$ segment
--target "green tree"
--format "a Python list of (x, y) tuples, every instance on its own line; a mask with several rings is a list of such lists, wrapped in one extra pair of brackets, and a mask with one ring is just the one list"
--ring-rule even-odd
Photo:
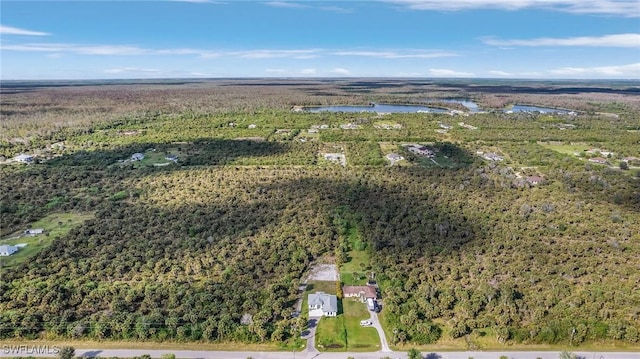
[(421, 352), (414, 348), (412, 348), (407, 352), (408, 356), (408, 359), (422, 359), (422, 355)]
[(75, 354), (75, 350), (73, 347), (69, 346), (63, 346), (65, 347), (61, 347), (59, 352), (58, 354), (58, 358), (63, 359), (70, 359), (74, 358)]

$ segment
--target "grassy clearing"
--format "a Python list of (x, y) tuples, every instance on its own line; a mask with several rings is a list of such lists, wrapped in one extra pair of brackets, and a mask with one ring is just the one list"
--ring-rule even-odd
[(366, 268), (369, 262), (369, 256), (366, 250), (366, 242), (362, 240), (356, 228), (352, 226), (349, 226), (346, 236), (348, 242), (351, 250), (347, 252), (347, 260), (340, 268), (340, 274), (341, 282), (345, 285), (366, 285), (367, 279), (367, 275)]
[(17, 232), (7, 236), (4, 239), (0, 240), (0, 244), (5, 244), (14, 245), (24, 243), (28, 245), (10, 256), (2, 258), (2, 268), (11, 268), (32, 257), (51, 244), (54, 239), (63, 237), (73, 228), (79, 225), (88, 219), (93, 218), (94, 213), (53, 213), (31, 224), (28, 228), (41, 228), (45, 230), (45, 233), (33, 237), (27, 236), (20, 236), (21, 232)]
[(541, 146), (566, 155), (573, 155), (576, 153), (583, 153), (587, 150), (591, 148), (585, 144), (560, 144), (552, 143), (554, 144), (546, 143), (539, 143)]

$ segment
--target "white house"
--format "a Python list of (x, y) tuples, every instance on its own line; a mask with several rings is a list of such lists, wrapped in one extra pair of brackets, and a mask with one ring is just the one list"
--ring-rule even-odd
[(17, 252), (18, 248), (16, 246), (8, 245), (0, 245), (0, 256), (9, 256), (16, 252)]
[(334, 295), (327, 294), (323, 292), (316, 292), (316, 293), (308, 295), (308, 299), (309, 317), (319, 317), (324, 316), (333, 317), (337, 316), (338, 308), (337, 301), (337, 297)]
[(504, 158), (500, 156), (495, 153), (486, 153), (482, 156), (487, 160), (496, 162), (497, 161), (502, 161), (503, 159)]
[(144, 154), (140, 153), (135, 153), (131, 156), (131, 160), (134, 161), (138, 161), (144, 159)]
[(38, 228), (36, 229), (31, 229), (25, 230), (24, 235), (29, 236), (35, 236), (44, 233), (44, 229)]
[(24, 163), (32, 163), (34, 159), (33, 156), (25, 154), (21, 154), (15, 157), (14, 156), (14, 161)]

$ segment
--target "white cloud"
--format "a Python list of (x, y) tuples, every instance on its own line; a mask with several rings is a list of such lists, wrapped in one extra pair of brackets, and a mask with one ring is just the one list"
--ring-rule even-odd
[(335, 12), (340, 13), (349, 13), (353, 10), (336, 6), (316, 6), (308, 5), (312, 2), (308, 2), (303, 4), (297, 2), (285, 1), (270, 1), (268, 2), (264, 2), (265, 5), (273, 7), (285, 8), (296, 9), (315, 9), (325, 11)]
[(8, 26), (0, 25), (0, 34), (7, 35), (12, 35), (35, 36), (47, 36), (52, 35), (49, 33), (29, 30), (12, 27)]
[(640, 80), (640, 63), (635, 63), (633, 64), (608, 66), (590, 67), (565, 67), (547, 71), (551, 74), (558, 76), (589, 78), (595, 77), (599, 78), (606, 77), (621, 77)]
[(122, 68), (112, 68), (104, 70), (105, 73), (111, 74), (132, 73), (153, 74), (157, 74), (161, 72), (160, 70), (156, 69), (148, 69), (132, 67), (124, 67)]
[(202, 77), (214, 77), (215, 75), (213, 74), (197, 72), (190, 72), (189, 74), (193, 76)]
[(308, 68), (310, 69), (304, 69), (300, 71), (301, 74), (306, 75), (312, 75), (316, 74), (317, 70), (312, 68)]
[(351, 75), (351, 72), (349, 70), (342, 68), (336, 68), (330, 71), (330, 72), (334, 74), (343, 76), (347, 76)]
[(301, 4), (287, 1), (269, 1), (271, 2), (266, 2), (263, 4), (274, 7), (289, 8), (306, 8), (309, 6)]
[(597, 37), (580, 37), (558, 38), (540, 38), (528, 40), (522, 40), (518, 39), (510, 40), (501, 40), (490, 38), (483, 39), (483, 43), (494, 46), (577, 46), (600, 47), (621, 47), (640, 48), (640, 33), (628, 33), (626, 34), (621, 34), (605, 35)]
[(416, 10), (453, 11), (480, 9), (518, 10), (535, 8), (581, 14), (593, 14), (614, 15), (628, 17), (640, 17), (640, 3), (636, 0), (445, 0), (386, 0), (389, 2), (395, 3)]
[(340, 13), (349, 13), (354, 12), (352, 11), (354, 10), (345, 8), (334, 6), (324, 6), (322, 7), (318, 7), (318, 9), (325, 11)]
[(226, 2), (210, 0), (168, 0), (171, 2), (182, 2), (200, 4), (227, 4)]
[(490, 75), (504, 77), (513, 76), (513, 74), (508, 72), (497, 70), (492, 70), (488, 72)]
[(296, 57), (298, 58), (301, 56), (311, 56), (320, 50), (314, 49), (309, 49), (307, 50), (254, 50), (234, 52), (228, 53), (231, 55), (235, 55), (244, 58), (254, 58), (252, 59), (271, 58)]
[(352, 51), (346, 50), (348, 51), (338, 51), (331, 53), (331, 55), (346, 56), (354, 56), (371, 57), (391, 59), (406, 58), (433, 58), (448, 57), (457, 56), (455, 53), (438, 51)]
[(429, 71), (430, 75), (438, 77), (471, 77), (475, 75), (472, 73), (467, 72), (463, 72), (447, 69), (429, 69)]
[(33, 44), (6, 45), (1, 48), (4, 50), (36, 52), (72, 53), (90, 55), (139, 55), (149, 53), (151, 50), (140, 48), (135, 46), (101, 45), (85, 45), (63, 44), (54, 44), (37, 43)]

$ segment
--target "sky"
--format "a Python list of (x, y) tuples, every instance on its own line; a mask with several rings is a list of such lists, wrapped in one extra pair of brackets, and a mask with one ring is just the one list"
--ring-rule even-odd
[(126, 1), (55, 1), (1, 0), (0, 5), (0, 80), (191, 78), (250, 77), (332, 77), (503, 78), (547, 79), (623, 79), (640, 80), (640, 0), (398, 0), (376, 1), (242, 1), (234, 0)]

